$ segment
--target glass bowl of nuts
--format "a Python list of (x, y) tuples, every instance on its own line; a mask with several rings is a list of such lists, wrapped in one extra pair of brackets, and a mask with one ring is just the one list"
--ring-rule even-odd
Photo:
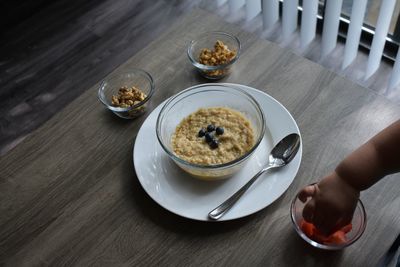
[(133, 119), (145, 113), (151, 97), (154, 91), (154, 84), (153, 79), (150, 74), (143, 70), (137, 69), (132, 69), (127, 72), (112, 74), (102, 81), (98, 91), (98, 98), (106, 107), (119, 117), (126, 119)]
[(191, 62), (197, 69), (203, 77), (214, 80), (222, 78), (231, 72), (231, 67), (238, 59), (240, 54), (241, 44), (238, 38), (226, 32), (210, 32), (200, 35), (196, 39), (191, 41), (188, 47), (187, 52), (189, 58)]

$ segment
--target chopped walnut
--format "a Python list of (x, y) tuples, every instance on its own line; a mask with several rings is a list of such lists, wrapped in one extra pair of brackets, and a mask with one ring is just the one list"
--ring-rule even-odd
[(118, 94), (119, 95), (113, 95), (111, 99), (112, 105), (118, 107), (126, 108), (137, 104), (144, 100), (146, 96), (142, 91), (134, 86), (130, 88), (124, 86), (119, 89)]
[[(236, 57), (236, 50), (230, 50), (227, 45), (225, 45), (222, 41), (218, 40), (217, 41), (214, 46), (214, 50), (212, 50), (205, 48), (201, 50), (199, 57), (199, 63), (210, 66), (216, 66), (226, 64), (228, 63)], [(227, 73), (228, 69), (216, 69), (218, 70), (206, 71), (203, 72), (209, 76), (215, 76), (213, 77), (221, 76)]]
[(236, 55), (236, 51), (234, 50), (230, 50), (227, 45), (225, 45), (222, 41), (218, 40), (217, 41), (214, 46), (214, 50), (211, 50), (206, 48), (201, 50), (199, 58), (199, 62), (202, 64), (211, 66), (215, 66), (229, 63)]

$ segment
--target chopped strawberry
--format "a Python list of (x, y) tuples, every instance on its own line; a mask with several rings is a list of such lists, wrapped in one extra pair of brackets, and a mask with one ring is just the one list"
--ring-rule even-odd
[(341, 231), (344, 231), (342, 232), (347, 233), (351, 231), (352, 229), (352, 224), (351, 223), (347, 225), (343, 227), (342, 227)]
[(352, 224), (349, 224), (343, 227), (339, 230), (328, 236), (327, 236), (323, 234), (311, 223), (306, 222), (305, 220), (301, 220), (300, 223), (300, 227), (302, 231), (306, 234), (306, 236), (315, 241), (322, 244), (330, 244), (339, 245), (343, 244), (347, 242), (346, 235), (346, 233), (350, 232), (352, 229)]
[(326, 244), (332, 244), (339, 245), (345, 243), (346, 243), (347, 239), (346, 241), (345, 233), (343, 231), (339, 230), (329, 236), (329, 238), (326, 242)]
[(304, 220), (302, 220), (300, 224), (300, 227), (303, 232), (310, 238), (314, 235), (314, 231), (315, 227), (313, 224), (309, 223)]

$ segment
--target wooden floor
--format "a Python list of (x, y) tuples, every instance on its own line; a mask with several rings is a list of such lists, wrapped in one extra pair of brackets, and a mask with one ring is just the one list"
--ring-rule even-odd
[(279, 38), (280, 24), (269, 31), (263, 31), (260, 15), (248, 23), (244, 18), (244, 11), (240, 10), (235, 16), (228, 16), (228, 4), (216, 8), (217, 1), (176, 0), (172, 1), (164, 0), (145, 1), (137, 0), (92, 0), (72, 1), (62, 0), (56, 1), (42, 0), (25, 2), (19, 5), (10, 0), (1, 3), (1, 9), (9, 11), (0, 20), (0, 40), (7, 40), (0, 42), (0, 155), (3, 155), (49, 118), (94, 84), (145, 46), (163, 32), (186, 12), (196, 7), (202, 8), (218, 14), (227, 20), (257, 34), (262, 38), (271, 40), (329, 68), (336, 72), (381, 94), (398, 101), (398, 93), (388, 92), (386, 88), (387, 78), (390, 74), (391, 64), (384, 62), (376, 75), (367, 81), (363, 80), (362, 69), (366, 61), (367, 54), (361, 52), (354, 64), (344, 72), (340, 68), (340, 60), (337, 55), (343, 52), (343, 44), (340, 44), (330, 57), (321, 61), (319, 57), (319, 43), (318, 39), (305, 51), (299, 50), (296, 33), (290, 42), (283, 43)]
[[(54, 1), (26, 1), (20, 6), (16, 6), (15, 1), (8, 0), (2, 6), (9, 4), (10, 14), (1, 20), (1, 32), (0, 43), (0, 155), (5, 153), (26, 136), (88, 88), (144, 47), (164, 31), (184, 13), (198, 5), (197, 1), (162, 0), (152, 1), (130, 0), (93, 0), (71, 1), (64, 0)], [(14, 19), (13, 15), (24, 15)]]

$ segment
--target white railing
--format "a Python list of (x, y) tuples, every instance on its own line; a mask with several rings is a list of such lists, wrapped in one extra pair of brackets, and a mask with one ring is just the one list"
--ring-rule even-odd
[(307, 47), (312, 41), (315, 38), (316, 34), (317, 19), (318, 11), (318, 0), (312, 0), (308, 1), (304, 1), (303, 8), (303, 13), (301, 23), (302, 27), (301, 28), (301, 34), (300, 38), (301, 48), (303, 49)]
[[(221, 5), (227, 1), (229, 6), (229, 12), (232, 14), (244, 7), (247, 21), (251, 20), (261, 13), (264, 29), (269, 29), (281, 19), (283, 40), (289, 39), (298, 29), (298, 0), (217, 0)], [(382, 0), (374, 36), (365, 70), (365, 80), (371, 77), (378, 69), (380, 65), (391, 20), (395, 6), (396, 0)], [(350, 20), (343, 56), (342, 67), (343, 71), (355, 60), (359, 46), (361, 33), (367, 4), (367, 0), (354, 0)], [(339, 25), (343, 0), (326, 0), (325, 12), (323, 20), (323, 25), (321, 47), (321, 59), (327, 57), (335, 48), (337, 44)], [(318, 0), (303, 0), (302, 13), (302, 17), (300, 25), (300, 45), (302, 49), (306, 48), (315, 38), (318, 12)], [(400, 83), (400, 52), (397, 55), (388, 85), (390, 89), (396, 86)], [(279, 2), (283, 2), (282, 17), (279, 17)]]

